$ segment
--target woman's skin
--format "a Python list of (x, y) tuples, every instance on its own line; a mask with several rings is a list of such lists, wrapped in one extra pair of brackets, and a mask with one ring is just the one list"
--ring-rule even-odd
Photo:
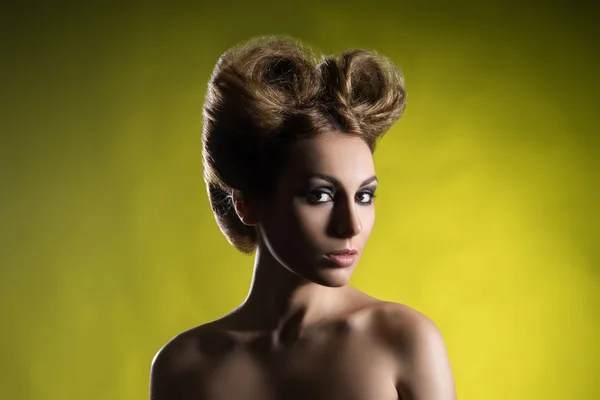
[[(332, 132), (296, 143), (271, 199), (263, 200), (234, 194), (235, 211), (245, 224), (255, 226), (259, 234), (252, 284), (246, 300), (235, 310), (219, 320), (194, 328), (175, 337), (158, 352), (152, 363), (150, 393), (151, 400), (202, 399), (292, 400), (297, 399), (391, 400), (395, 399), (452, 400), (456, 398), (452, 375), (443, 340), (435, 324), (423, 315), (403, 305), (378, 300), (351, 287), (348, 283), (369, 238), (375, 219), (375, 209), (371, 197), (377, 185), (373, 160), (369, 147), (358, 137)], [(350, 267), (339, 267), (323, 255), (341, 249), (357, 250), (356, 259)]]

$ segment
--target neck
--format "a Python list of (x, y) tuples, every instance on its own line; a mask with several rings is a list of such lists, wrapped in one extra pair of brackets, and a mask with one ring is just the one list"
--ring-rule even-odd
[(259, 245), (256, 254), (252, 284), (248, 295), (244, 303), (232, 314), (236, 327), (242, 330), (263, 331), (279, 331), (292, 325), (297, 329), (326, 319), (334, 314), (343, 307), (346, 296), (353, 289), (348, 286), (334, 288), (323, 286), (307, 280), (290, 271), (275, 259), (267, 248), (263, 245)]

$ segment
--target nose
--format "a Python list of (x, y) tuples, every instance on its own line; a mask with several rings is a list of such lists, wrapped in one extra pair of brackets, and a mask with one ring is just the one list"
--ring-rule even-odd
[(331, 226), (334, 235), (338, 237), (349, 238), (356, 236), (362, 231), (362, 224), (354, 202), (346, 200), (334, 205), (334, 213)]

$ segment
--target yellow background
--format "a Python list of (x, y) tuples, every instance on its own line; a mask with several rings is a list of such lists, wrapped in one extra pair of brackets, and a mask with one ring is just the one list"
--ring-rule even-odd
[(375, 155), (380, 187), (377, 203), (378, 222), (352, 283), (372, 295), (410, 305), (435, 319), (445, 337), (460, 400), (541, 399), (599, 399), (600, 350), (599, 240), (598, 113), (600, 44), (594, 27), (598, 13), (592, 7), (561, 2), (386, 2), (374, 0), (367, 2), (300, 3), (266, 2), (159, 5), (140, 2), (112, 6), (78, 2), (4, 6), (0, 13), (0, 139), (0, 355), (0, 399), (146, 399), (149, 368), (154, 352), (176, 333), (225, 314), (243, 300), (248, 288), (253, 259), (236, 253), (220, 234), (210, 211), (201, 174), (201, 108), (207, 80), (219, 55), (230, 46), (259, 34), (288, 34), (328, 54), (352, 47), (374, 49), (392, 58), (405, 73), (409, 98), (406, 114), (381, 142)]

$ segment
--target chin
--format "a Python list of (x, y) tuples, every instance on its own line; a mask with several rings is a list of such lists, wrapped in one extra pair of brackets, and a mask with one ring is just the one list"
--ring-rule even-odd
[(326, 284), (322, 284), (322, 286), (324, 286), (334, 288), (340, 288), (345, 286), (350, 282), (348, 281), (344, 281), (342, 282), (326, 282)]
[(339, 269), (331, 269), (318, 271), (314, 276), (307, 278), (311, 281), (320, 285), (334, 288), (337, 287), (342, 287), (348, 284), (350, 280), (352, 271), (348, 269)]
[(286, 265), (287, 269), (296, 275), (308, 281), (324, 286), (333, 288), (348, 285), (356, 265), (348, 267), (332, 267), (331, 265), (320, 262), (315, 263), (308, 267), (310, 261), (306, 262), (302, 262), (297, 265), (290, 263)]

